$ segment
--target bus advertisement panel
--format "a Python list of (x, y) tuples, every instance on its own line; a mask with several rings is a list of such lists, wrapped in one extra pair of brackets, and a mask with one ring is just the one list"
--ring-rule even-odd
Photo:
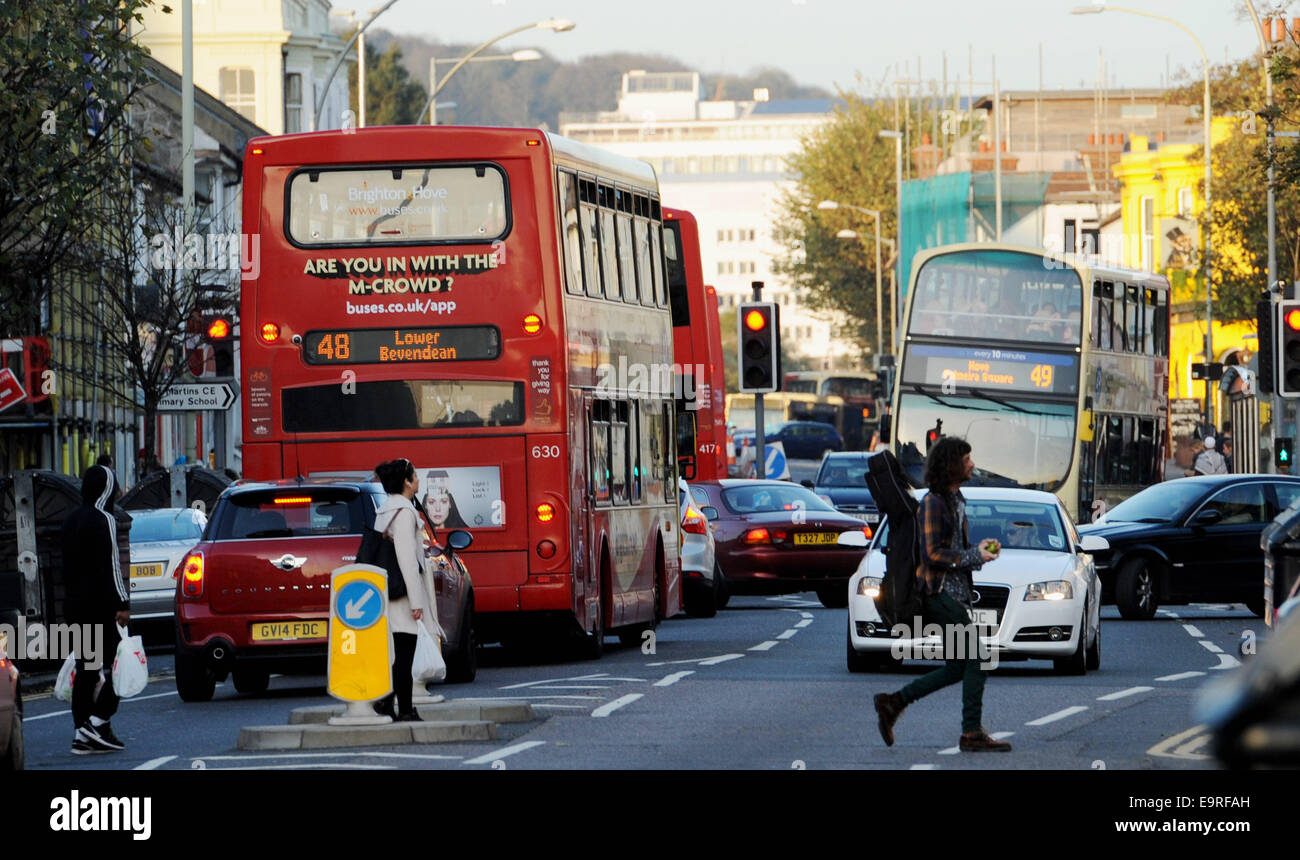
[(648, 166), (537, 131), (412, 126), (289, 135), (250, 141), (245, 161), (244, 224), (262, 242), (263, 266), (241, 295), (246, 475), (257, 478), (369, 473), (381, 461), (403, 456), (417, 465), (425, 510), (438, 528), (469, 528), (475, 541), (467, 552), (481, 640), (522, 638), (536, 628), (572, 630), (590, 651), (599, 652), (607, 628), (632, 637), (680, 606), (672, 387), (651, 373), (615, 375), (610, 369), (671, 367), (672, 345), (656, 180)]
[(1077, 521), (1095, 519), (1109, 506), (1163, 477), (1168, 417), (1169, 285), (1161, 276), (1095, 265), (1090, 260), (1054, 258), (1041, 250), (984, 244), (937, 248), (918, 255), (909, 292), (898, 378), (894, 396), (894, 452), (918, 482), (927, 450), (940, 435), (962, 436), (975, 449), (976, 483), (1013, 485), (1056, 492)]

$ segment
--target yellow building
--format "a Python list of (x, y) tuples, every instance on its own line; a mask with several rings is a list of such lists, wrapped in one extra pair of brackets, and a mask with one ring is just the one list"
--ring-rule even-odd
[[(1121, 208), (1124, 264), (1132, 268), (1166, 274), (1173, 286), (1173, 315), (1170, 344), (1170, 397), (1204, 400), (1205, 382), (1191, 379), (1191, 364), (1205, 361), (1204, 281), (1199, 271), (1199, 226), (1197, 220), (1203, 210), (1199, 187), (1204, 177), (1203, 147), (1200, 142), (1157, 145), (1146, 137), (1133, 136), (1129, 148), (1112, 170), (1121, 185)], [(1212, 333), (1213, 361), (1244, 365), (1257, 350), (1257, 336), (1252, 322), (1223, 324), (1215, 319)], [(1236, 129), (1234, 117), (1214, 118), (1211, 137), (1217, 145)], [(1232, 248), (1214, 247), (1216, 258), (1231, 256)], [(1216, 417), (1224, 414), (1217, 404), (1218, 392), (1215, 386)]]

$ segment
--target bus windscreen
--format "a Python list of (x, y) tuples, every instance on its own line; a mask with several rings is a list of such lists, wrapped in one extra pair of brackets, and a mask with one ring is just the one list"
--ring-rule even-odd
[(1079, 346), (1082, 327), (1082, 286), (1078, 272), (1046, 257), (1011, 251), (993, 250), (942, 254), (928, 260), (918, 272), (908, 335), (927, 335), (975, 340), (998, 340)]

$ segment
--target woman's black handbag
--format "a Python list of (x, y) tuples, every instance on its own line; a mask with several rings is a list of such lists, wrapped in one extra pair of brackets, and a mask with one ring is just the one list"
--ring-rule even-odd
[(407, 588), (397, 557), (394, 543), (392, 539), (372, 528), (366, 527), (356, 554), (356, 563), (373, 565), (384, 569), (387, 573), (389, 600), (407, 597)]

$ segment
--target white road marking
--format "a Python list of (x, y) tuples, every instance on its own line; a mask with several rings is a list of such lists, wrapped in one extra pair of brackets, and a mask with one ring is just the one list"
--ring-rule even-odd
[(752, 647), (746, 650), (753, 651), (766, 651), (779, 644), (777, 640), (769, 640)]
[[(177, 692), (175, 690), (165, 693), (152, 694), (147, 696), (137, 696), (119, 700), (123, 703), (133, 702), (166, 697), (171, 696), (176, 696)], [(71, 710), (69, 709), (23, 718), (24, 723), (53, 717), (71, 715)]]
[(490, 764), (495, 761), (545, 744), (545, 741), (526, 741), (503, 748), (472, 759), (466, 760), (463, 764)]
[(191, 760), (204, 762), (276, 759), (304, 759), (372, 757), (384, 758), (453, 760), (461, 758), (460, 756), (429, 754), (383, 752), (324, 752), (320, 753), (275, 753), (240, 755), (226, 755), (194, 756)]
[(548, 686), (539, 686), (530, 688), (534, 690), (599, 690), (610, 689), (611, 687), (607, 685), (552, 685)]
[(1048, 724), (1088, 710), (1087, 706), (1072, 706), (1054, 713), (1028, 722), (1024, 725), (1031, 726), (1038, 726)]
[(795, 624), (793, 628), (803, 628), (809, 626), (812, 622), (812, 618), (805, 618)]
[(914, 764), (908, 769), (913, 770), (935, 770), (939, 767), (934, 764)]
[(1157, 610), (1157, 614), (1168, 618), (1177, 619), (1181, 617), (1180, 615), (1174, 612), (1167, 610), (1161, 609)]
[(1224, 670), (1236, 668), (1241, 665), (1239, 660), (1229, 654), (1223, 653), (1219, 653), (1220, 664), (1211, 668), (1211, 670)]
[(654, 683), (655, 687), (665, 687), (670, 686), (685, 677), (695, 673), (692, 669), (673, 673)]
[(457, 703), (462, 703), (480, 701), (487, 701), (491, 702), (525, 700), (532, 699), (558, 699), (581, 700), (603, 700), (603, 696), (595, 696), (563, 694), (555, 695), (519, 695), (504, 697), (480, 697), (456, 700)]
[(780, 640), (792, 638), (793, 636), (797, 634), (798, 630), (791, 628), (793, 629), (788, 629), (782, 633), (777, 635), (776, 638)]
[(1196, 638), (1203, 638), (1203, 634), (1198, 628), (1191, 624), (1183, 624), (1184, 629), (1192, 636)]
[(634, 702), (643, 697), (643, 694), (635, 693), (623, 696), (613, 701), (599, 707), (592, 711), (591, 716), (595, 718), (606, 717), (616, 710)]
[(1153, 687), (1145, 686), (1138, 686), (1097, 697), (1097, 701), (1113, 701), (1153, 690)]
[(1214, 643), (1203, 639), (1197, 641), (1211, 652), (1216, 654), (1220, 654), (1224, 653), (1222, 649)]
[(711, 666), (716, 665), (736, 659), (744, 658), (745, 654), (735, 654), (733, 653), (707, 659), (700, 662), (699, 666)]
[(1155, 756), (1175, 758), (1183, 758), (1194, 757), (1205, 758), (1205, 756), (1198, 756), (1179, 753), (1178, 749), (1189, 742), (1194, 740), (1197, 736), (1207, 731), (1207, 726), (1200, 724), (1192, 727), (1178, 734), (1164, 740), (1150, 748), (1147, 753)]
[(177, 758), (176, 754), (152, 759), (142, 764), (135, 767), (134, 770), (153, 770)]
[(546, 679), (503, 686), (497, 689), (508, 690), (565, 682), (597, 681), (604, 682), (644, 682), (646, 679), (610, 676), (607, 672), (587, 675), (571, 677)]
[(580, 705), (574, 705), (554, 703), (538, 703), (532, 707), (538, 708), (563, 709), (586, 710), (588, 706)]
[(1182, 680), (1197, 677), (1203, 676), (1206, 672), (1196, 671), (1189, 671), (1187, 672), (1179, 673), (1155, 678), (1154, 680), (1158, 682), (1166, 682)]
[(806, 612), (802, 612), (800, 613), (803, 618), (805, 618), (810, 619), (814, 617), (811, 613)]
[(305, 762), (300, 764), (272, 765), (261, 765), (245, 767), (231, 767), (211, 768), (211, 770), (232, 771), (290, 770), (309, 769), (325, 769), (378, 770), (392, 770), (397, 769), (392, 765), (330, 762), (310, 763)]

